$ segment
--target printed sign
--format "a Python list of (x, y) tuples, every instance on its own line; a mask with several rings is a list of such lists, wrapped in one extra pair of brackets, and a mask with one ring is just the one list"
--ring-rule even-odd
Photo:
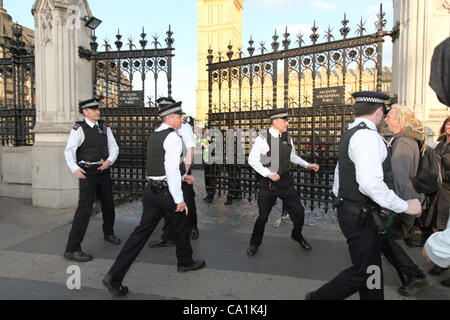
[(119, 94), (119, 107), (144, 107), (144, 92), (142, 91), (120, 91)]
[(322, 106), (323, 105), (341, 105), (345, 104), (344, 95), (344, 88), (343, 86), (339, 86), (337, 87), (318, 88), (314, 89), (314, 105)]

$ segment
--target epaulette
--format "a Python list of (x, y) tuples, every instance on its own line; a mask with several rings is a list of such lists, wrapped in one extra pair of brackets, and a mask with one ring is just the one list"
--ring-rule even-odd
[(78, 121), (76, 122), (75, 123), (75, 124), (73, 128), (74, 131), (75, 129), (75, 131), (82, 126), (83, 121)]
[(363, 121), (359, 123), (358, 126), (360, 129), (367, 129), (368, 128), (365, 122), (364, 123)]

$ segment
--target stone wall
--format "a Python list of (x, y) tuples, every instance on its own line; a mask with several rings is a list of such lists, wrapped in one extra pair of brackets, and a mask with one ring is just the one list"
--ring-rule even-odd
[(30, 199), (32, 198), (32, 151), (31, 147), (0, 147), (0, 196), (3, 197)]

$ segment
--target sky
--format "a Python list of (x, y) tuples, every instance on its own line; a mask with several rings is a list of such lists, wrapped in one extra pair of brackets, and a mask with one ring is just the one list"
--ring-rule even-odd
[[(175, 55), (173, 62), (173, 95), (174, 99), (183, 101), (183, 107), (188, 115), (195, 115), (197, 71), (197, 0), (130, 0), (126, 1), (118, 0), (88, 0), (93, 15), (103, 21), (96, 31), (99, 40), (108, 39), (112, 43), (116, 40), (115, 36), (119, 27), (124, 40), (131, 36), (137, 41), (144, 26), (148, 37), (156, 33), (160, 35), (161, 40), (165, 39), (165, 34), (170, 23), (173, 32)], [(369, 33), (375, 32), (374, 24), (377, 19), (376, 15), (379, 11), (379, 5), (383, 2), (383, 8), (386, 13), (387, 26), (386, 30), (392, 29), (393, 23), (393, 7), (392, 0), (244, 0), (243, 21), (243, 48), (247, 48), (250, 35), (257, 45), (263, 40), (269, 49), (275, 28), (280, 35), (287, 25), (291, 37), (291, 47), (295, 42), (295, 35), (300, 31), (305, 33), (306, 45), (310, 44), (309, 37), (314, 20), (319, 28), (320, 42), (324, 41), (323, 37), (329, 25), (337, 41), (340, 37), (339, 30), (345, 13), (349, 21), (350, 36), (356, 36), (357, 25), (361, 19), (366, 22), (366, 28)], [(15, 21), (34, 30), (34, 18), (30, 12), (35, 0), (4, 0), (4, 7)], [(383, 65), (391, 65), (392, 57), (392, 43), (388, 38), (384, 48)]]

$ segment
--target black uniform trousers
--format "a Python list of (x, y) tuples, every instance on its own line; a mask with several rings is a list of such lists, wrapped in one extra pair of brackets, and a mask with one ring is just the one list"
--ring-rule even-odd
[(386, 233), (382, 239), (382, 252), (384, 256), (393, 267), (396, 268), (400, 279), (403, 285), (405, 285), (414, 277), (421, 278), (425, 276), (422, 270), (412, 260), (405, 251), (396, 240), (394, 236), (394, 230), (389, 227)]
[(79, 179), (79, 196), (78, 207), (75, 213), (65, 252), (70, 252), (72, 253), (81, 250), (81, 243), (85, 235), (90, 219), (96, 195), (98, 196), (101, 203), (101, 208), (103, 219), (103, 232), (105, 236), (111, 235), (115, 234), (113, 229), (115, 218), (115, 213), (112, 190), (112, 182), (109, 169), (102, 171), (97, 170), (98, 166), (94, 166), (84, 170), (86, 171), (86, 179)]
[(273, 182), (267, 178), (261, 178), (259, 185), (260, 185), (260, 189), (258, 197), (258, 201), (259, 215), (255, 223), (250, 242), (250, 245), (258, 247), (261, 245), (266, 223), (267, 223), (270, 212), (275, 203), (277, 198), (280, 197), (287, 209), (294, 226), (291, 237), (296, 241), (300, 241), (303, 239), (302, 230), (304, 223), (304, 209), (300, 201), (300, 199), (293, 184), (292, 178), (288, 175), (284, 175), (278, 182)]
[(193, 252), (190, 244), (189, 219), (184, 212), (175, 212), (176, 205), (168, 190), (162, 192), (156, 193), (151, 190), (148, 183), (143, 194), (143, 211), (140, 223), (131, 234), (115, 261), (109, 272), (113, 279), (121, 282), (132, 264), (143, 248), (161, 219), (164, 217), (174, 232), (175, 240), (177, 261), (179, 266), (186, 266), (193, 263), (192, 254)]
[[(353, 266), (343, 271), (332, 280), (313, 293), (313, 298), (319, 300), (342, 300), (359, 291), (360, 300), (384, 300), (383, 280), (383, 276), (381, 260), (381, 253), (382, 239), (378, 236), (372, 217), (367, 217), (363, 225), (359, 224), (359, 219), (361, 207), (359, 204), (345, 200), (344, 203), (338, 207), (338, 221), (341, 229), (347, 241)], [(367, 285), (367, 280), (374, 272), (367, 268), (375, 265), (379, 267), (381, 279), (380, 278), (381, 289), (370, 289)]]
[(205, 161), (203, 165), (204, 169), (204, 179), (206, 191), (207, 193), (207, 197), (212, 199), (214, 197), (215, 191), (215, 178), (211, 176), (215, 175), (214, 174), (214, 165), (206, 164)]
[[(195, 193), (193, 184), (189, 184), (183, 181), (182, 186), (183, 196), (186, 204), (188, 208), (188, 215), (190, 223), (190, 228), (197, 228), (197, 214), (195, 198)], [(164, 222), (163, 233), (161, 239), (166, 240), (174, 240), (174, 234), (168, 222), (164, 217)]]

